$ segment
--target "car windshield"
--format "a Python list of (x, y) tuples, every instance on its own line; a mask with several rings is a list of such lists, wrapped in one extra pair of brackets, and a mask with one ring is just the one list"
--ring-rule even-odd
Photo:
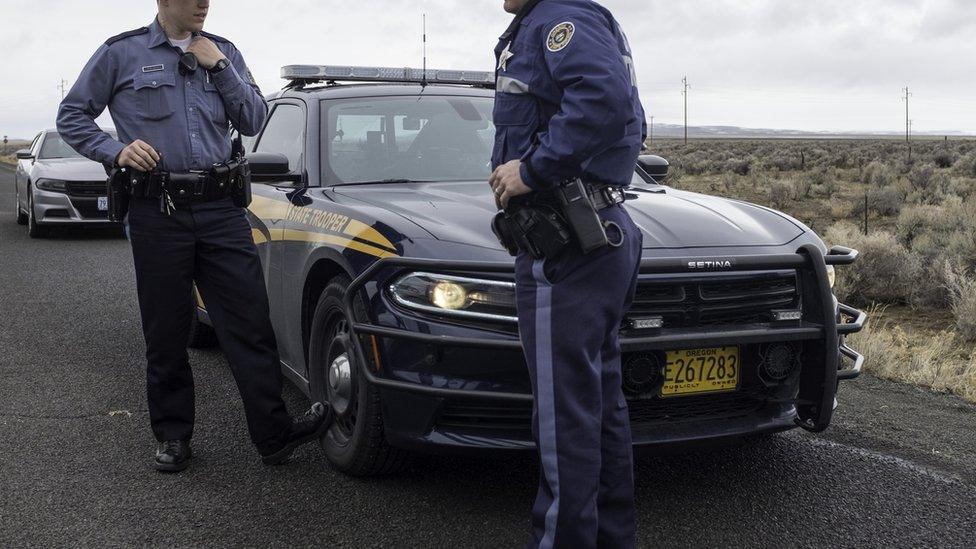
[(416, 97), (382, 97), (324, 101), (322, 111), (322, 180), (328, 184), (349, 184), (378, 182), (447, 181), (486, 181), (490, 174), (490, 161), (495, 132), (492, 120), (492, 99), (488, 97), (422, 96)]
[[(38, 160), (54, 159), (77, 158), (83, 158), (79, 154), (66, 143), (64, 141), (58, 133), (52, 132), (46, 135), (38, 155)], [(116, 138), (115, 132), (108, 132), (111, 137)]]

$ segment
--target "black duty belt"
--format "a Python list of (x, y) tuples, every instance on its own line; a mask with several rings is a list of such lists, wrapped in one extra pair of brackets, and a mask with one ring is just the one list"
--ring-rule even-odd
[(151, 199), (171, 200), (175, 206), (198, 202), (208, 202), (223, 199), (230, 195), (233, 170), (208, 170), (206, 171), (193, 171), (186, 173), (177, 173), (161, 171), (145, 172), (132, 171), (131, 176), (131, 192), (133, 196)]
[(622, 188), (613, 186), (584, 183), (588, 194), (596, 210), (601, 210), (624, 202), (626, 198)]
[[(597, 211), (599, 211), (624, 202), (626, 198), (623, 189), (620, 187), (602, 184), (583, 182), (584, 186), (592, 204)], [(558, 201), (551, 193), (543, 191), (544, 192), (534, 193), (530, 199), (531, 202), (546, 204), (554, 206), (558, 206)]]

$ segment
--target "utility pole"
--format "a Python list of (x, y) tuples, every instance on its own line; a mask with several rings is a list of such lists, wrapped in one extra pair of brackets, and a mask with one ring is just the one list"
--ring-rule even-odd
[(684, 97), (684, 144), (687, 145), (688, 143), (688, 91), (689, 87), (686, 75), (682, 80), (683, 85), (683, 89), (682, 93)]
[(912, 153), (911, 138), (913, 129), (913, 125), (914, 121), (910, 119), (908, 125), (908, 135), (909, 139), (908, 146), (908, 159), (910, 163), (912, 159)]
[(653, 114), (651, 117), (650, 115), (649, 136), (649, 145), (653, 145), (654, 118)]
[(63, 100), (66, 94), (67, 84), (66, 79), (65, 81), (62, 77), (58, 86), (59, 90), (60, 89), (62, 98)]
[(903, 98), (905, 102), (906, 110), (906, 143), (910, 144), (910, 129), (911, 121), (910, 123), (909, 104), (909, 99), (912, 95), (910, 92), (909, 87), (906, 86), (903, 90), (905, 94)]

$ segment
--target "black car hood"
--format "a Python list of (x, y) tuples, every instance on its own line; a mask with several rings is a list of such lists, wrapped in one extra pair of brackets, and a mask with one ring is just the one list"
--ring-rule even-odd
[[(642, 229), (645, 248), (673, 248), (771, 246), (786, 244), (802, 234), (803, 228), (775, 211), (748, 203), (656, 186), (642, 186), (629, 189), (626, 206), (635, 222)], [(418, 225), (439, 240), (495, 248), (501, 248), (490, 229), (490, 220), (497, 210), (487, 183), (462, 182), (458, 183), (431, 183), (342, 186), (334, 188), (335, 192), (394, 212)]]

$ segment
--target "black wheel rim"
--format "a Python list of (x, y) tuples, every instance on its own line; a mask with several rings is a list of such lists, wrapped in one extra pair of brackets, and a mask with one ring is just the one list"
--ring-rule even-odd
[[(347, 446), (352, 439), (356, 428), (358, 416), (358, 404), (359, 396), (355, 382), (348, 398), (348, 403), (345, 413), (337, 413), (333, 424), (329, 431), (330, 435), (339, 446)], [(329, 394), (330, 389), (328, 380), (329, 370), (335, 359), (347, 352), (345, 345), (331, 345), (336, 339), (348, 337), (348, 324), (343, 311), (334, 310), (330, 312), (327, 336), (330, 344), (324, 364), (323, 381), (326, 393)], [(355, 361), (352, 356), (347, 358), (352, 366), (351, 374), (354, 380), (358, 374), (355, 370)]]

